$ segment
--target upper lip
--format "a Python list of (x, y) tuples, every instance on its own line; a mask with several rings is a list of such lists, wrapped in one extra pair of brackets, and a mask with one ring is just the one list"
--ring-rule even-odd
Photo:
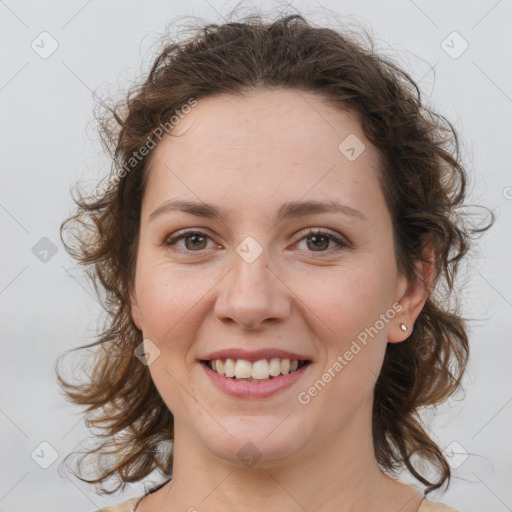
[(228, 348), (213, 352), (201, 359), (204, 360), (214, 360), (231, 358), (234, 359), (241, 359), (254, 362), (263, 359), (269, 359), (276, 358), (303, 361), (312, 361), (309, 356), (280, 349), (271, 348), (267, 349), (262, 349), (251, 351), (239, 348)]

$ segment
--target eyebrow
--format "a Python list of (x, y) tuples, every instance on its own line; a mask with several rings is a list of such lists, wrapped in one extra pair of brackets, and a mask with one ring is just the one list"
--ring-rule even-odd
[[(362, 220), (367, 222), (367, 218), (359, 211), (346, 205), (341, 204), (335, 201), (322, 202), (318, 201), (297, 201), (283, 203), (274, 220), (275, 224), (286, 218), (292, 218), (315, 214), (336, 212)], [(168, 200), (154, 210), (149, 216), (148, 223), (156, 217), (169, 212), (178, 211), (201, 217), (222, 219), (225, 217), (221, 211), (213, 205), (202, 202), (175, 199), (177, 200)]]

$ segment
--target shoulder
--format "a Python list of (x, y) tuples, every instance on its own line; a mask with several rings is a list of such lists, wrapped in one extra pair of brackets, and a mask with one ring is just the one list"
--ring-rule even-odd
[(418, 507), (418, 512), (458, 512), (457, 510), (450, 507), (442, 503), (436, 502), (431, 501), (426, 498), (425, 497), (421, 503), (419, 509)]
[(117, 505), (110, 507), (103, 508), (93, 512), (134, 512), (139, 502), (146, 496), (155, 492), (171, 481), (171, 477), (169, 479), (154, 486), (150, 488), (148, 492), (144, 495), (127, 500)]
[(103, 508), (94, 512), (133, 512), (137, 503), (143, 496), (137, 497), (123, 502), (117, 505), (111, 507)]

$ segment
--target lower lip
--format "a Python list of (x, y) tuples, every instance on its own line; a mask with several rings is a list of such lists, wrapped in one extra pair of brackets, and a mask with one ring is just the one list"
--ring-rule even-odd
[(289, 374), (280, 376), (261, 382), (237, 381), (221, 375), (211, 369), (204, 363), (200, 363), (209, 377), (217, 388), (230, 395), (242, 398), (262, 398), (274, 395), (291, 386), (302, 377), (311, 365), (310, 362), (299, 369)]

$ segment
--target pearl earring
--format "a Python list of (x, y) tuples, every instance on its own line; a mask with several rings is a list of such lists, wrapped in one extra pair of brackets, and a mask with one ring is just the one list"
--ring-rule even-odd
[(406, 331), (407, 330), (407, 326), (403, 323), (400, 323), (400, 328), (402, 331)]

